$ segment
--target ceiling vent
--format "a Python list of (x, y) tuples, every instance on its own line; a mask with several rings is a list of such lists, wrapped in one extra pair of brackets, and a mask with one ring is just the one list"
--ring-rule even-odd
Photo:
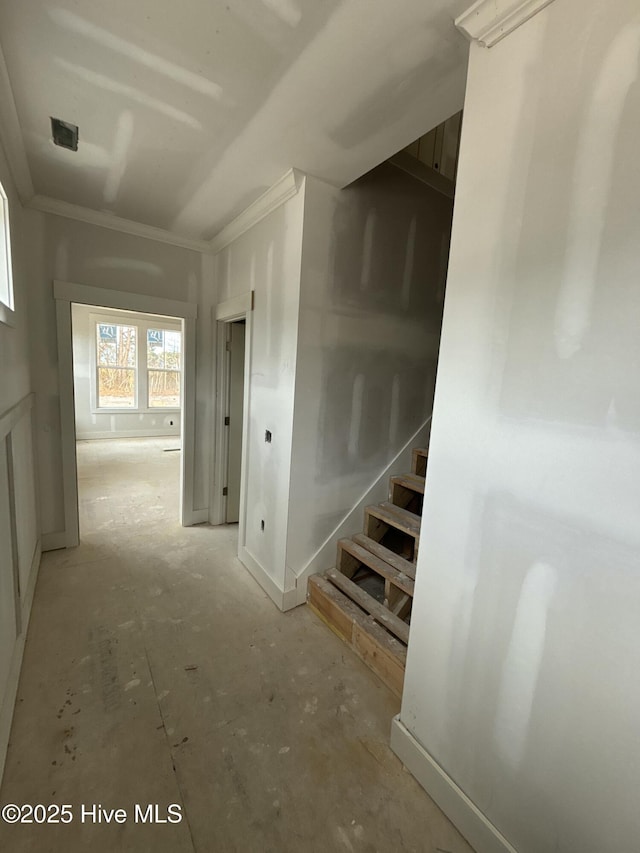
[(54, 144), (73, 151), (77, 151), (78, 147), (78, 127), (74, 125), (59, 119), (51, 117), (52, 135)]

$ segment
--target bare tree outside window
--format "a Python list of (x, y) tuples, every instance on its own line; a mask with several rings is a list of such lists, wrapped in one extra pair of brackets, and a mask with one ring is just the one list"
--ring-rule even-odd
[(182, 337), (181, 332), (162, 329), (150, 329), (147, 332), (148, 404), (149, 408), (180, 408), (180, 387), (181, 353)]
[(97, 342), (98, 404), (98, 408), (136, 408), (136, 361), (137, 331), (135, 327), (116, 324), (108, 324), (98, 323), (96, 327)]

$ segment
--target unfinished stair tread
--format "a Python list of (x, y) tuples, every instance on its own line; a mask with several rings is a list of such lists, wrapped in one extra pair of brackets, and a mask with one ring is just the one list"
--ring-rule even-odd
[(400, 698), (402, 693), (406, 660), (406, 646), (378, 624), (328, 580), (319, 575), (309, 577), (307, 597), (308, 604), (317, 615), (342, 639), (348, 643), (351, 648), (361, 659)]
[(378, 504), (370, 506), (365, 509), (365, 512), (386, 523), (417, 539), (420, 532), (421, 517), (409, 511), (394, 505), (387, 501)]
[(364, 548), (369, 551), (374, 555), (390, 565), (398, 571), (415, 581), (416, 568), (414, 564), (369, 537), (365, 534), (357, 534), (353, 537), (353, 541)]
[[(414, 581), (412, 577), (399, 570), (371, 551), (351, 539), (343, 539), (338, 542), (338, 548), (348, 553), (360, 562), (390, 582), (396, 587), (413, 598), (414, 586)], [(407, 565), (413, 567), (410, 563), (404, 561)]]
[(420, 494), (424, 494), (425, 488), (425, 477), (411, 473), (405, 473), (407, 474), (395, 475), (390, 478), (392, 484), (396, 484)]
[(351, 599), (368, 613), (380, 624), (386, 628), (404, 643), (408, 643), (409, 635), (409, 626), (375, 599), (359, 587), (355, 583), (335, 569), (329, 569), (324, 576), (329, 580)]

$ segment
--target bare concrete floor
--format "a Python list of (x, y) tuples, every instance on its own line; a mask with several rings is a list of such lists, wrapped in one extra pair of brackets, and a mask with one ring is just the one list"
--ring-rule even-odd
[[(236, 527), (182, 529), (177, 522), (179, 453), (162, 451), (176, 440), (81, 441), (78, 446), (82, 544), (76, 549), (44, 554), (36, 591), (1, 797), (1, 803), (72, 804), (74, 821), (66, 825), (0, 825), (0, 850), (12, 852), (93, 851), (262, 853), (440, 851), (469, 853), (470, 848), (388, 748), (390, 723), (400, 704), (366, 667), (304, 607), (282, 615), (236, 559)], [(163, 818), (170, 803), (181, 806), (181, 823), (135, 823), (135, 804), (157, 804)], [(81, 805), (126, 810), (126, 823), (81, 821)]]

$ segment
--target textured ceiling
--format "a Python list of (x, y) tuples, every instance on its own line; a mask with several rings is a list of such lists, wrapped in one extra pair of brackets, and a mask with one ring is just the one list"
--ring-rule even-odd
[[(452, 18), (468, 6), (468, 0), (247, 0), (191, 0), (181, 4), (164, 0), (60, 0), (5, 0), (0, 5), (0, 36), (35, 193), (162, 228), (183, 236), (208, 239), (293, 166), (339, 186), (347, 184), (461, 107), (468, 45), (454, 29)], [(53, 146), (48, 117), (55, 116), (80, 126), (80, 145), (76, 154)]]

